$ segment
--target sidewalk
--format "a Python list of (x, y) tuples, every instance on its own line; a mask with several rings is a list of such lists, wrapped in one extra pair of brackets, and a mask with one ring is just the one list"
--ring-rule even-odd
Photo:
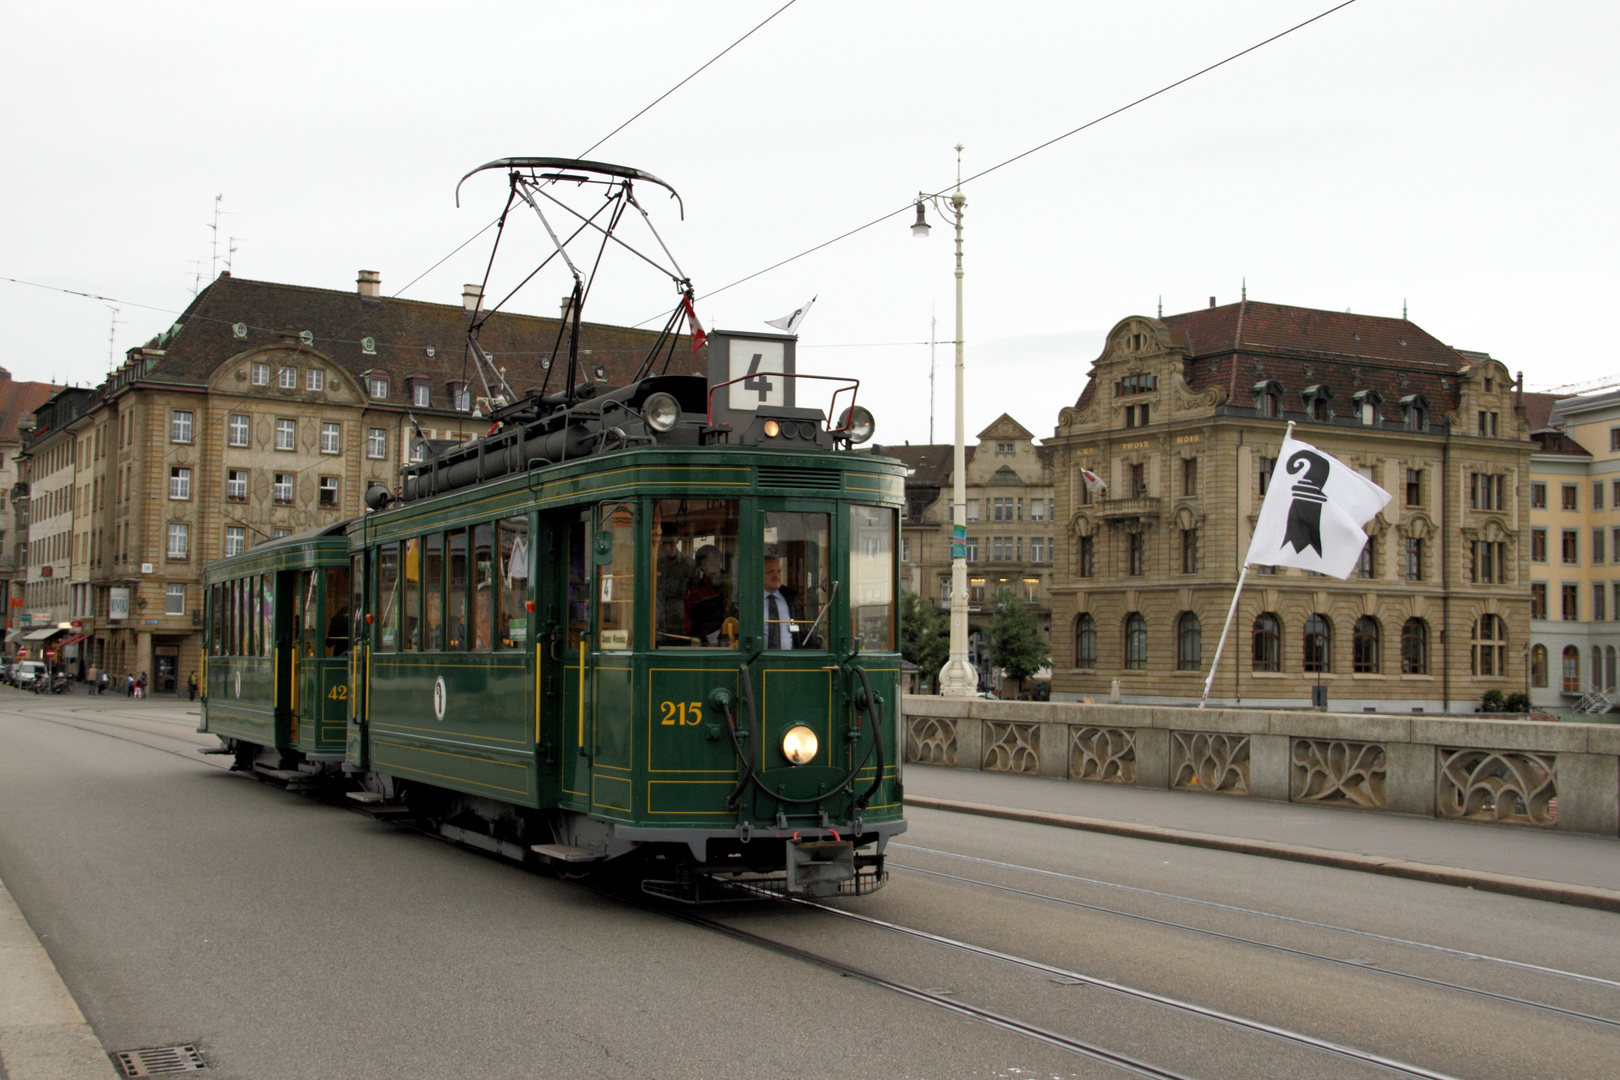
[(1071, 781), (907, 764), (904, 773), (907, 806), (961, 812), (1218, 849), (1433, 881), (1620, 912), (1620, 840), (1612, 838), (1235, 797)]
[(0, 883), (0, 1074), (10, 1080), (113, 1080), (119, 1074), (61, 980), (55, 968), (7, 890)]

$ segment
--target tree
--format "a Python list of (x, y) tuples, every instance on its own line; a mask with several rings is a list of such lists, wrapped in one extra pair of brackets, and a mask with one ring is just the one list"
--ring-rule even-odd
[(1050, 644), (1037, 630), (1034, 618), (1025, 603), (1013, 590), (1004, 588), (997, 591), (993, 599), (993, 614), (986, 632), (990, 661), (1010, 678), (1017, 680), (1020, 692), (1025, 679), (1050, 662)]
[(900, 605), (900, 649), (903, 659), (917, 666), (922, 677), (928, 680), (929, 688), (937, 692), (938, 673), (949, 657), (949, 617), (925, 598), (915, 593), (903, 590)]

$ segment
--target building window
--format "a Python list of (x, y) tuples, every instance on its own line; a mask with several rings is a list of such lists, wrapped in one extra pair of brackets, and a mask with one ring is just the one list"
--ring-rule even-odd
[(1611, 583), (1612, 590), (1613, 608), (1616, 613), (1615, 619), (1620, 620), (1620, 581), (1615, 581)]
[(1045, 520), (1045, 500), (1041, 498), (1035, 498), (1030, 500), (1030, 521), (1035, 522), (1039, 522)]
[(1471, 473), (1470, 504), (1472, 509), (1481, 510), (1498, 510), (1505, 509), (1506, 475)]
[(1605, 651), (1605, 689), (1613, 692), (1616, 688), (1617, 649), (1613, 646), (1606, 646)]
[(191, 469), (187, 467), (171, 467), (171, 471), (169, 486), (169, 499), (174, 500), (189, 500), (191, 487)]
[(1415, 537), (1406, 537), (1404, 545), (1405, 564), (1404, 571), (1405, 581), (1421, 581), (1423, 577), (1423, 539)]
[(1580, 662), (1578, 649), (1573, 645), (1564, 647), (1562, 655), (1563, 659), (1562, 688), (1564, 693), (1575, 694), (1580, 693)]
[(1548, 591), (1546, 582), (1532, 582), (1531, 587), (1531, 618), (1545, 620), (1548, 616)]
[(993, 520), (997, 522), (1012, 520), (1012, 499), (996, 498), (992, 500)]
[(1130, 533), (1128, 537), (1128, 573), (1133, 576), (1140, 576), (1145, 574), (1145, 533)]
[(320, 430), (320, 452), (324, 454), (337, 454), (341, 452), (341, 424), (332, 422), (322, 422)]
[(1505, 554), (1505, 542), (1471, 542), (1472, 562), (1475, 582), (1485, 584), (1505, 582), (1506, 577)]
[(275, 449), (279, 451), (293, 451), (296, 447), (296, 420), (291, 418), (278, 418), (276, 422), (275, 439)]
[(1600, 528), (1593, 528), (1591, 538), (1591, 561), (1593, 565), (1599, 565), (1605, 562), (1605, 541), (1606, 537), (1605, 530)]
[(165, 588), (165, 616), (183, 616), (186, 610), (185, 606), (186, 586), (182, 583), (168, 583)]
[(1079, 537), (1077, 558), (1078, 566), (1078, 575), (1083, 578), (1095, 577), (1095, 538), (1090, 536)]
[(1269, 418), (1278, 418), (1281, 414), (1281, 392), (1267, 389), (1256, 395), (1255, 406), (1261, 416)]
[(966, 523), (974, 523), (980, 521), (980, 500), (976, 499), (968, 499), (966, 502)]
[(188, 443), (192, 442), (193, 420), (193, 415), (192, 411), (176, 410), (171, 413), (171, 443)]
[(979, 537), (968, 537), (965, 542), (966, 553), (965, 558), (967, 562), (979, 562)]
[(1593, 621), (1603, 621), (1607, 619), (1606, 610), (1607, 586), (1602, 582), (1593, 582), (1591, 590), (1592, 596), (1591, 617)]
[(292, 367), (283, 367), (279, 369), (278, 380), (280, 388), (294, 390), (297, 388), (297, 369)]
[(268, 386), (270, 377), (270, 369), (268, 363), (252, 363), (251, 368), (251, 386)]
[(1419, 618), (1409, 618), (1403, 623), (1401, 638), (1402, 674), (1422, 675), (1427, 674), (1427, 623)]
[(1505, 624), (1500, 617), (1486, 613), (1474, 624), (1473, 639), (1473, 674), (1477, 676), (1497, 676), (1506, 675), (1505, 662)]
[(368, 458), (381, 459), (386, 458), (387, 436), (386, 428), (370, 428), (368, 432), (367, 447)]
[(1592, 510), (1602, 510), (1604, 505), (1604, 482), (1595, 480), (1592, 484)]
[(1545, 509), (1547, 505), (1547, 486), (1545, 482), (1531, 482), (1530, 487), (1530, 500), (1532, 509)]
[(1049, 561), (1048, 554), (1048, 539), (1038, 536), (1030, 538), (1030, 562), (1040, 563)]
[(1532, 647), (1531, 654), (1531, 686), (1537, 688), (1546, 688), (1548, 684), (1548, 651), (1544, 645), (1537, 644)]
[(1561, 587), (1561, 620), (1566, 621), (1579, 621), (1579, 585), (1571, 583), (1563, 583)]
[(1543, 528), (1533, 528), (1531, 532), (1531, 562), (1547, 563), (1547, 530)]
[(971, 577), (969, 581), (969, 602), (973, 605), (982, 605), (985, 599), (986, 585), (986, 579), (982, 577)]
[(1195, 529), (1181, 530), (1182, 573), (1187, 574), (1193, 574), (1198, 572), (1198, 556), (1197, 533)]
[(226, 526), (225, 533), (224, 555), (228, 557), (242, 554), (245, 550), (245, 529), (240, 526)]
[(1259, 495), (1263, 498), (1269, 487), (1276, 464), (1275, 459), (1261, 456), (1258, 460), (1258, 471)]
[(1364, 579), (1370, 579), (1374, 577), (1375, 556), (1375, 539), (1369, 536), (1366, 541), (1358, 559), (1356, 570), (1356, 577)]
[(1353, 629), (1353, 672), (1376, 674), (1380, 669), (1380, 626), (1376, 619), (1369, 616), (1361, 616), (1355, 623)]
[(940, 580), (940, 592), (939, 601), (941, 605), (948, 606), (951, 601), (951, 579), (943, 576)]
[(274, 478), (273, 497), (275, 503), (285, 505), (292, 504), (294, 496), (294, 473), (276, 473)]
[(246, 501), (248, 494), (248, 470), (228, 470), (226, 498), (233, 501)]
[(1578, 486), (1574, 484), (1562, 484), (1561, 488), (1562, 496), (1562, 510), (1567, 511), (1578, 511)]
[(1010, 455), (1014, 453), (1014, 444), (1010, 442), (997, 442), (995, 445), (995, 453), (999, 455)]
[(1411, 506), (1422, 506), (1422, 488), (1423, 470), (1408, 468), (1406, 472), (1406, 487), (1405, 491), (1406, 505)]
[(431, 388), (426, 382), (417, 382), (412, 385), (412, 402), (415, 407), (428, 407), (431, 403)]
[(451, 384), (451, 392), (454, 409), (465, 412), (471, 410), (471, 396), (469, 387), (464, 384)]
[(1177, 621), (1177, 669), (1184, 671), (1197, 671), (1201, 669), (1201, 621), (1193, 612), (1183, 612)]
[(1145, 497), (1148, 493), (1146, 478), (1146, 468), (1145, 463), (1136, 463), (1128, 465), (1128, 491), (1130, 498)]
[(1305, 620), (1303, 638), (1303, 671), (1308, 672), (1331, 672), (1331, 625), (1322, 615), (1314, 614)]
[(1196, 496), (1198, 492), (1198, 458), (1185, 458), (1182, 463), (1182, 482), (1183, 496), (1190, 497)]
[(1484, 437), (1496, 437), (1498, 432), (1498, 422), (1499, 414), (1495, 412), (1480, 411), (1477, 418), (1478, 428), (1478, 435)]
[(389, 381), (385, 376), (373, 375), (368, 380), (370, 397), (374, 399), (386, 399), (389, 395)]
[(1578, 540), (1578, 531), (1573, 529), (1564, 529), (1562, 533), (1562, 562), (1567, 565), (1579, 565)]
[(248, 415), (232, 414), (228, 422), (228, 445), (234, 447), (249, 447), (250, 421)]
[(1095, 668), (1097, 661), (1097, 635), (1095, 622), (1091, 615), (1083, 613), (1077, 617), (1075, 627), (1075, 666), (1081, 668)]
[(1039, 589), (1040, 579), (1027, 577), (1023, 579), (1024, 595), (1025, 602), (1035, 603), (1039, 598)]
[(310, 391), (320, 391), (324, 390), (324, 371), (316, 368), (307, 369), (306, 376), (306, 389)]
[(1280, 631), (1280, 622), (1275, 614), (1269, 613), (1262, 613), (1254, 622), (1252, 629), (1252, 670), (1259, 672), (1277, 672), (1281, 670), (1280, 657), (1281, 636)]
[(1419, 398), (1402, 398), (1404, 425), (1407, 430), (1421, 432), (1426, 430), (1427, 422), (1427, 412), (1426, 403)]
[(277, 539), (286, 537), (290, 535), (290, 529), (283, 527), (277, 527), (272, 529), (272, 539)]
[(338, 500), (339, 486), (339, 478), (334, 476), (321, 476), (319, 482), (319, 506), (324, 507), (336, 507), (340, 504)]
[(189, 545), (189, 526), (185, 523), (169, 523), (167, 530), (167, 556), (172, 559), (184, 559), (188, 557)]
[(1145, 617), (1137, 612), (1132, 612), (1127, 617), (1125, 624), (1125, 668), (1129, 670), (1145, 670), (1147, 665), (1147, 627)]
[(420, 463), (426, 460), (426, 445), (423, 440), (418, 439), (413, 442), (410, 451), (410, 461), (413, 463)]

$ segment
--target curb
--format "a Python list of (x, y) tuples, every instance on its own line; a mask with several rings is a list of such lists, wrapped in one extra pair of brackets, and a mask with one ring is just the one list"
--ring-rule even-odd
[(117, 1074), (106, 1052), (61, 979), (50, 958), (4, 886), (0, 882), (0, 1074), (11, 1080), (115, 1080)]
[(1238, 839), (1150, 825), (1143, 825), (1050, 812), (1017, 809), (924, 796), (905, 796), (905, 806), (1031, 823), (1278, 859), (1467, 888), (1620, 913), (1620, 891), (1377, 856), (1371, 856), (1255, 839)]

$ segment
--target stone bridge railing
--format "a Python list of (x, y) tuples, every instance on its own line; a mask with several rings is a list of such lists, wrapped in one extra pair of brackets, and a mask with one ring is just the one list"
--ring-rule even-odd
[(1271, 799), (1610, 835), (1620, 834), (1620, 726), (1434, 716), (1165, 707), (1100, 704), (1044, 704), (907, 696), (903, 702), (907, 762), (1074, 780)]

